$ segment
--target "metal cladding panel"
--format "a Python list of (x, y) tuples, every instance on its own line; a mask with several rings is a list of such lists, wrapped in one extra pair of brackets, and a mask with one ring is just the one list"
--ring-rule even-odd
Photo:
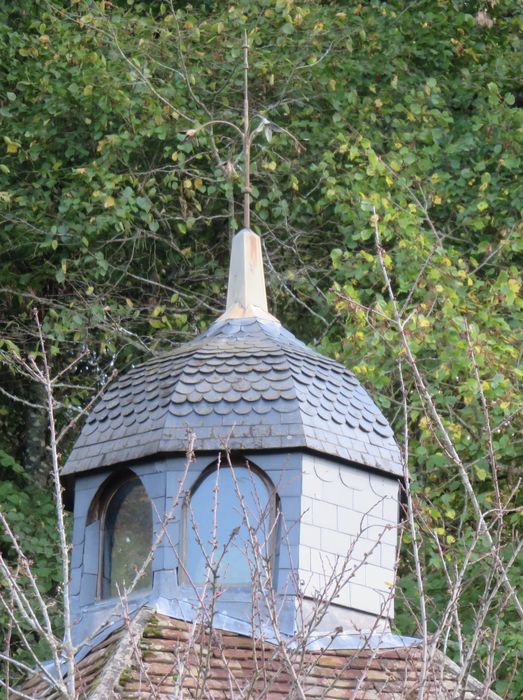
[(277, 323), (256, 318), (217, 321), (203, 334), (174, 352), (136, 367), (110, 385), (88, 419), (63, 471), (67, 475), (163, 452), (185, 452), (189, 432), (195, 433), (195, 450), (308, 448), (397, 475), (403, 474), (399, 452), (388, 422), (353, 374), (337, 362), (310, 349)]

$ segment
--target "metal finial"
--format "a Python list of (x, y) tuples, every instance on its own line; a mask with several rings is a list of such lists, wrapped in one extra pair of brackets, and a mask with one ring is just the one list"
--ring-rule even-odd
[(259, 236), (249, 229), (244, 228), (234, 236), (232, 243), (226, 309), (220, 320), (236, 318), (258, 317), (274, 321), (278, 320), (268, 312), (262, 253), (261, 241)]

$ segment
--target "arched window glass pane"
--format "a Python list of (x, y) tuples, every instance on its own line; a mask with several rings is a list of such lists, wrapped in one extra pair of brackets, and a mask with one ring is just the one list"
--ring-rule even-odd
[[(128, 587), (133, 581), (137, 571), (142, 565), (152, 546), (152, 510), (150, 500), (139, 478), (135, 477), (128, 480), (114, 493), (107, 507), (104, 520), (102, 576), (102, 598), (118, 596), (118, 588)], [(139, 581), (133, 591), (143, 590), (151, 587), (152, 581), (151, 565), (149, 565), (144, 575)]]
[[(271, 519), (271, 503), (269, 491), (261, 477), (247, 468), (238, 467), (233, 469), (223, 467), (207, 475), (192, 495), (186, 521), (187, 533), (186, 566), (191, 581), (195, 584), (201, 584), (209, 579), (208, 565), (204, 553), (216, 564), (220, 561), (218, 572), (218, 583), (223, 586), (245, 586), (251, 584), (254, 558), (247, 522), (252, 528), (260, 547), (262, 557), (266, 557), (269, 547), (269, 534)], [(213, 539), (218, 545), (213, 554)], [(239, 492), (243, 499), (243, 508), (240, 500)], [(214, 508), (215, 500), (217, 504), (216, 513)]]

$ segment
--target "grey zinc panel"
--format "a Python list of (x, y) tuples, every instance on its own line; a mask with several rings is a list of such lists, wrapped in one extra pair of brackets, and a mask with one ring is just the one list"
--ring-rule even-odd
[(188, 428), (196, 434), (196, 449), (219, 450), (227, 443), (231, 449), (308, 448), (398, 475), (402, 474), (399, 452), (387, 421), (354, 375), (338, 363), (311, 350), (275, 322), (250, 318), (216, 322), (203, 334), (174, 352), (136, 367), (112, 383), (89, 417), (64, 469), (64, 475), (142, 458), (161, 452), (185, 452)]

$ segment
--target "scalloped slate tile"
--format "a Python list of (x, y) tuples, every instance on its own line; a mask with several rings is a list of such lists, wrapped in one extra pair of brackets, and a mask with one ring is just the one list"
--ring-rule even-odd
[(251, 449), (310, 448), (335, 457), (353, 461), (397, 475), (403, 474), (399, 452), (388, 422), (354, 375), (334, 360), (322, 356), (307, 347), (277, 323), (251, 318), (215, 323), (203, 334), (174, 352), (134, 368), (111, 384), (89, 417), (64, 469), (64, 474), (78, 472), (149, 456), (159, 452), (180, 452), (186, 449), (188, 428), (196, 434), (196, 449), (212, 451), (222, 449), (225, 439), (232, 449)]

